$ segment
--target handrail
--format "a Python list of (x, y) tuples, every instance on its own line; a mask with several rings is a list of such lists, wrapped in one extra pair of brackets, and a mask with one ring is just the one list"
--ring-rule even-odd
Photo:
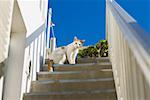
[[(142, 30), (143, 31), (142, 34), (136, 31), (130, 23), (134, 22), (138, 26), (137, 29), (140, 28), (140, 27), (135, 20), (124, 11), (115, 1), (109, 2), (111, 1), (107, 1), (108, 4), (112, 11), (114, 16), (115, 16), (116, 20), (119, 25), (120, 28), (124, 34), (123, 34), (125, 39), (126, 39), (131, 49), (135, 55), (135, 56), (139, 57), (137, 59), (140, 57), (144, 59), (138, 59), (143, 61), (139, 61), (145, 63), (145, 65), (149, 68), (145, 68), (149, 70), (150, 73), (150, 59), (149, 61), (150, 57), (150, 38), (149, 34), (145, 32)], [(150, 79), (149, 74), (146, 74), (146, 75), (149, 80), (150, 82)], [(144, 70), (142, 66), (141, 69), (143, 69), (143, 72)], [(140, 36), (143, 35), (143, 37)]]
[(26, 46), (24, 47), (26, 47), (32, 43), (45, 29), (45, 23), (42, 23), (36, 30), (35, 29), (33, 33), (32, 31), (32, 34), (26, 38)]
[(150, 97), (146, 92), (150, 91), (150, 76), (149, 78), (150, 72), (150, 60), (149, 62), (150, 56), (150, 37), (149, 33), (145, 32), (138, 24), (135, 19), (128, 14), (116, 1), (112, 0), (106, 0), (106, 32), (109, 45), (109, 51), (110, 57), (112, 64), (116, 86), (118, 98), (118, 100), (123, 100), (121, 99), (128, 100), (148, 100)]
[[(150, 85), (150, 76), (149, 78), (150, 72), (150, 60), (149, 62), (150, 56), (150, 37), (148, 33), (147, 33), (143, 30), (141, 28), (138, 24), (134, 18), (133, 18), (126, 12), (114, 1), (110, 2), (112, 1), (107, 1), (107, 3), (113, 13), (114, 16), (119, 26), (119, 27), (123, 33), (124, 37), (127, 41), (129, 46), (133, 52), (136, 57), (136, 58), (141, 66), (140, 66), (143, 72), (147, 78), (149, 82)], [(132, 24), (132, 23), (138, 27), (135, 28), (140, 29), (140, 32), (136, 31), (136, 30)], [(144, 63), (144, 67), (143, 65)]]

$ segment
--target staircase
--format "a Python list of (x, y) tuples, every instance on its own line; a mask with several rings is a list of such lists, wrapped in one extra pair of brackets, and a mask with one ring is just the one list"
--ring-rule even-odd
[(72, 65), (67, 64), (61, 65), (53, 65), (54, 71), (55, 72), (48, 72), (47, 69), (47, 60), (46, 63), (43, 67), (43, 71), (37, 73), (37, 81), (32, 82), (31, 89), (30, 93), (28, 93), (24, 94), (24, 96), (23, 100), (117, 100), (114, 81), (113, 76), (111, 63), (110, 63), (108, 58), (94, 58), (96, 59), (88, 58), (83, 58), (85, 59), (81, 59), (77, 60), (78, 64)]

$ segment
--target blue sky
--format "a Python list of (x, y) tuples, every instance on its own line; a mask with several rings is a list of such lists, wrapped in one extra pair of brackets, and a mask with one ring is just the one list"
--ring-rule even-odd
[[(61, 46), (66, 45), (72, 42), (73, 41), (73, 37), (76, 36), (80, 38), (80, 39), (84, 39), (86, 40), (85, 45), (89, 45), (94, 44), (100, 40), (101, 39), (105, 39), (105, 0), (50, 0), (50, 7), (52, 7), (53, 11), (53, 15), (52, 19), (56, 26), (54, 27), (55, 33), (56, 38), (57, 36), (57, 46)], [(132, 15), (145, 30), (150, 32), (150, 16), (148, 12), (149, 10), (150, 12), (150, 1), (148, 0), (116, 0), (124, 9)]]
[(137, 21), (144, 30), (150, 33), (150, 0), (115, 0), (132, 16), (132, 17), (137, 20)]

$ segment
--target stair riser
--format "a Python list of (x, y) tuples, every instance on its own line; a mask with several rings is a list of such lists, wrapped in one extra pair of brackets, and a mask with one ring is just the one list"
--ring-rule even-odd
[(23, 100), (117, 100), (116, 94), (114, 93), (98, 93), (92, 94), (88, 93), (90, 94), (86, 93), (88, 94), (76, 94), (62, 95), (35, 95), (29, 96), (31, 95), (26, 95)]
[(45, 84), (41, 83), (43, 84), (36, 83), (32, 84), (32, 87), (31, 92), (51, 92), (66, 91), (74, 91), (87, 90), (102, 89), (114, 89), (114, 82), (112, 81), (99, 81), (97, 82), (72, 82), (66, 83), (68, 82), (62, 83), (57, 82), (53, 83), (47, 83)]
[[(73, 66), (75, 65), (70, 65), (66, 66), (62, 65), (56, 66), (54, 64), (54, 71), (89, 71), (93, 70), (108, 69), (112, 69), (112, 67), (111, 63), (96, 64), (92, 63), (94, 64), (88, 64), (90, 65), (86, 64), (88, 65), (83, 65), (79, 64), (81, 65), (77, 65)], [(44, 65), (42, 70), (44, 71), (48, 71), (48, 65)]]
[[(95, 63), (106, 62), (110, 62), (109, 58), (108, 57), (104, 57), (102, 58), (81, 58), (77, 60), (77, 63), (81, 64), (86, 63)], [(48, 59), (46, 59), (45, 62), (45, 64), (48, 64)]]
[(101, 59), (93, 59), (89, 58), (85, 59), (86, 58), (82, 59), (82, 58), (78, 60), (77, 61), (78, 64), (91, 63), (97, 63), (106, 62), (110, 62), (110, 60), (106, 58), (105, 60), (105, 58)]
[(54, 67), (54, 70), (57, 71), (86, 71), (84, 70), (88, 71), (95, 70), (106, 69), (110, 69), (111, 67), (111, 65), (106, 65), (108, 66), (104, 65), (106, 66), (101, 65), (103, 66), (97, 66), (83, 67)]
[(113, 77), (113, 75), (112, 71), (98, 71), (96, 72), (88, 72), (90, 73), (86, 72), (76, 73), (62, 74), (39, 74), (38, 76), (38, 80), (52, 80), (55, 79), (53, 80), (66, 79), (85, 79), (100, 78), (106, 78)]

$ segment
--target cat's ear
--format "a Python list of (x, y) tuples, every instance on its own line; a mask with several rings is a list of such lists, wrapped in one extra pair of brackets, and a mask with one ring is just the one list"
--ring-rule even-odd
[(78, 40), (76, 36), (74, 37), (74, 41), (77, 41)]
[(85, 41), (86, 40), (81, 40), (79, 41), (83, 44)]

